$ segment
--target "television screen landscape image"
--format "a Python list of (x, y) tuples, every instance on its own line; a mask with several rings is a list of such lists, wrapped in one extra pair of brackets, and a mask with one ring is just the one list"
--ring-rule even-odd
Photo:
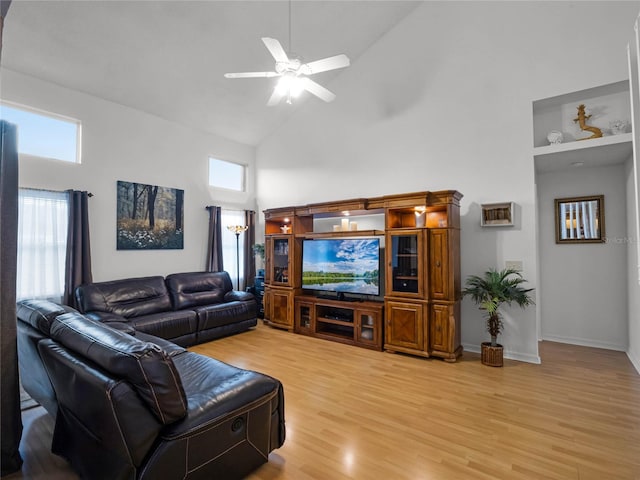
[(302, 289), (371, 295), (379, 295), (379, 278), (380, 242), (378, 238), (360, 238), (356, 239), (327, 239), (305, 240), (303, 244), (302, 273)]

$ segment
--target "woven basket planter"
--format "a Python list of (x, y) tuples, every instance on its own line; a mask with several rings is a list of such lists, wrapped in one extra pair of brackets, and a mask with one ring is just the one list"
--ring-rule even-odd
[(503, 367), (503, 346), (501, 345), (491, 346), (491, 342), (483, 342), (481, 345), (481, 360), (482, 364), (489, 366), (498, 367)]

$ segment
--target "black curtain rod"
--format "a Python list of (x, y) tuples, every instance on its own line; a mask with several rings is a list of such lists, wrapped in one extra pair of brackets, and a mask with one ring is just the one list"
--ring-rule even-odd
[[(63, 191), (56, 190), (39, 188), (25, 187), (19, 187), (19, 190), (30, 190), (47, 192), (58, 193), (64, 193), (74, 189), (61, 190)], [(88, 197), (93, 197), (94, 195), (93, 193), (89, 192), (88, 193)]]

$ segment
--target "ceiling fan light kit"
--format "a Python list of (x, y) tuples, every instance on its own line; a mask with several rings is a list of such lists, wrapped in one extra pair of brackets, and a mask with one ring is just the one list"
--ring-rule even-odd
[(280, 79), (277, 84), (275, 88), (280, 96), (284, 96), (286, 95), (291, 97), (287, 99), (289, 104), (291, 98), (297, 98), (305, 88), (303, 83), (303, 79), (291, 74), (284, 74)]
[(273, 72), (254, 72), (226, 73), (225, 77), (230, 79), (243, 78), (264, 78), (281, 77), (266, 105), (271, 106), (277, 105), (281, 99), (286, 97), (287, 103), (292, 104), (291, 99), (297, 97), (304, 89), (327, 103), (332, 101), (337, 97), (332, 92), (308, 77), (314, 74), (350, 66), (350, 60), (346, 55), (342, 54), (329, 57), (308, 63), (302, 63), (300, 58), (287, 54), (278, 40), (268, 37), (263, 37), (262, 40), (276, 62)]

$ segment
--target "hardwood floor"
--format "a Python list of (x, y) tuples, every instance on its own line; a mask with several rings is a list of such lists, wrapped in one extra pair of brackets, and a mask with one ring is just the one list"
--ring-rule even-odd
[[(548, 342), (540, 343), (541, 366), (506, 360), (503, 369), (482, 366), (477, 354), (465, 353), (458, 363), (377, 352), (293, 334), (260, 325), (256, 330), (190, 348), (240, 367), (257, 370), (282, 380), (285, 388), (287, 439), (284, 446), (271, 454), (270, 461), (248, 477), (253, 480), (356, 479), (572, 479), (586, 480), (640, 479), (640, 378), (624, 353)], [(26, 461), (22, 472), (5, 478), (22, 478), (77, 479), (63, 461), (47, 453), (53, 423), (40, 407), (26, 412), (24, 441), (21, 450)]]

